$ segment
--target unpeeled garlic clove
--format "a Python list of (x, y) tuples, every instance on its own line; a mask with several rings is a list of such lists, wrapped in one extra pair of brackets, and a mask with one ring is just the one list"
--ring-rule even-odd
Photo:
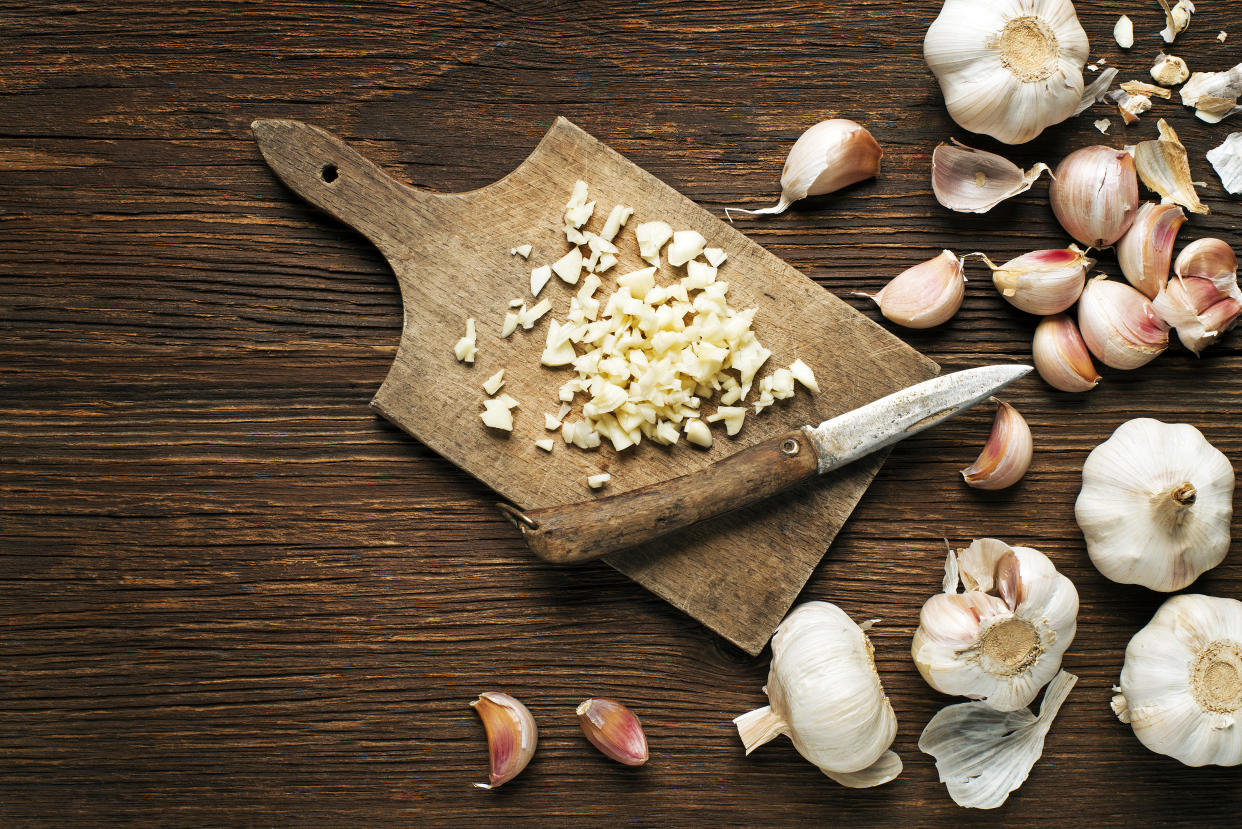
[(1033, 343), (1033, 360), (1037, 371), (1046, 382), (1058, 390), (1077, 393), (1089, 391), (1097, 385), (1101, 378), (1095, 368), (1086, 345), (1073, 319), (1068, 314), (1059, 314), (1044, 318), (1036, 328)]
[(1134, 149), (1134, 159), (1137, 172), (1146, 186), (1169, 201), (1181, 205), (1191, 212), (1201, 214), (1208, 214), (1211, 210), (1199, 200), (1191, 178), (1187, 153), (1174, 130), (1163, 118), (1158, 123), (1159, 139), (1140, 142)]
[(754, 215), (782, 213), (793, 203), (805, 197), (829, 193), (878, 175), (883, 151), (871, 133), (856, 122), (846, 119), (830, 119), (814, 125), (801, 135), (790, 150), (781, 175), (782, 192), (778, 203), (771, 207), (754, 210), (726, 208), (726, 216), (730, 218), (733, 212)]
[(1120, 47), (1124, 49), (1132, 48), (1134, 40), (1133, 29), (1133, 24), (1129, 17), (1121, 14), (1114, 26), (1113, 35), (1115, 40)]
[(1217, 284), (1223, 292), (1230, 293), (1236, 286), (1237, 259), (1232, 247), (1221, 239), (1210, 237), (1196, 240), (1185, 247), (1174, 262), (1174, 271), (1179, 278), (1195, 278), (1211, 280)]
[(1024, 418), (1009, 404), (999, 401), (999, 406), (990, 435), (981, 453), (972, 465), (962, 470), (961, 474), (968, 485), (978, 489), (997, 490), (1011, 486), (1023, 477), (1030, 465), (1033, 452), (1033, 444), (1031, 432)]
[(985, 257), (984, 261), (993, 269), (993, 284), (1005, 299), (1020, 310), (1039, 315), (1056, 314), (1070, 307), (1078, 298), (1085, 283), (1086, 274), (1095, 264), (1095, 260), (1085, 256), (1084, 252), (1071, 244), (1070, 248), (1033, 251), (997, 266)]
[(1057, 167), (1049, 191), (1052, 209), (1063, 228), (1080, 243), (1094, 248), (1110, 246), (1126, 232), (1132, 223), (1139, 204), (1138, 187), (1134, 158), (1127, 152), (1099, 145), (1081, 148), (1067, 156)]
[(1042, 173), (1051, 171), (1047, 164), (1037, 163), (1027, 172), (1000, 155), (968, 147), (954, 139), (952, 144), (940, 143), (932, 153), (932, 188), (937, 199), (943, 206), (958, 212), (985, 213), (1004, 200), (1029, 190)]
[(587, 739), (606, 756), (627, 766), (641, 766), (648, 760), (648, 747), (644, 731), (638, 718), (623, 704), (607, 698), (589, 698), (578, 706), (577, 713), (580, 725)]
[(537, 744), (537, 728), (531, 713), (521, 702), (509, 695), (498, 692), (485, 692), (470, 704), (477, 712), (484, 725), (488, 740), (490, 760), (489, 783), (474, 783), (477, 788), (493, 789), (514, 778), (525, 768), (534, 754)]
[(909, 328), (922, 329), (942, 324), (952, 317), (960, 307), (964, 296), (965, 284), (963, 259), (945, 249), (940, 255), (903, 271), (875, 295), (868, 295), (879, 307), (882, 314), (892, 322)]
[(1180, 205), (1164, 203), (1158, 204), (1148, 202), (1141, 206), (1131, 227), (1116, 245), (1116, 253), (1119, 265), (1127, 281), (1149, 298), (1155, 298), (1167, 283), (1174, 244), (1178, 231), (1187, 219)]
[(1103, 275), (1088, 282), (1081, 295), (1078, 307), (1078, 322), (1083, 339), (1093, 355), (1103, 363), (1116, 369), (1127, 370), (1137, 368), (1151, 361), (1165, 350), (1168, 344), (1168, 328), (1156, 314), (1150, 301), (1136, 289), (1127, 284), (1109, 280)]
[(1242, 304), (1237, 297), (1222, 292), (1213, 280), (1192, 277), (1171, 279), (1153, 302), (1154, 309), (1165, 322), (1176, 329), (1180, 342), (1198, 356), (1203, 349), (1217, 341), (1236, 321), (1242, 310)]

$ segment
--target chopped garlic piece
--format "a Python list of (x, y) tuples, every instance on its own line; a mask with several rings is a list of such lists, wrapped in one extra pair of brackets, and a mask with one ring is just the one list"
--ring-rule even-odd
[(509, 301), (508, 306), (511, 309), (515, 309), (520, 307), (525, 304), (523, 299), (516, 298)]
[(503, 321), (500, 335), (502, 339), (507, 338), (515, 331), (519, 323), (519, 313), (507, 312)]
[(769, 381), (769, 389), (773, 397), (777, 400), (782, 400), (794, 396), (794, 380), (791, 369), (778, 369), (771, 375), (765, 379)]
[(563, 418), (559, 418), (551, 413), (544, 413), (545, 429), (549, 431), (553, 431), (561, 428), (563, 422)]
[(564, 214), (567, 230), (580, 228), (590, 219), (595, 207), (595, 202), (587, 202), (588, 186), (584, 181), (580, 180), (576, 182), (569, 201), (566, 206)]
[(518, 312), (518, 321), (525, 331), (532, 329), (539, 319), (551, 310), (551, 301), (545, 298), (529, 309), (524, 308)]
[(727, 434), (731, 436), (736, 435), (742, 427), (746, 412), (745, 407), (725, 406), (718, 406), (716, 413), (707, 418), (707, 422), (715, 422), (724, 421)]
[(617, 277), (616, 281), (618, 285), (629, 288), (629, 296), (638, 300), (643, 300), (654, 286), (654, 276), (656, 271), (656, 267), (648, 267)]
[(703, 252), (704, 257), (710, 265), (717, 268), (727, 259), (727, 255), (722, 249), (712, 247), (710, 248), (705, 248)]
[(555, 444), (553, 439), (548, 438), (544, 438), (534, 441), (535, 446), (547, 452), (552, 452)]
[(477, 352), (476, 344), (477, 340), (475, 326), (475, 320), (469, 317), (466, 321), (466, 334), (456, 342), (454, 352), (457, 360), (465, 363), (472, 364), (475, 360)]
[(704, 448), (708, 448), (712, 445), (713, 439), (709, 428), (700, 420), (696, 418), (690, 418), (685, 424), (683, 428), (684, 433), (688, 442)]
[(688, 230), (674, 233), (667, 254), (669, 264), (673, 266), (681, 266), (700, 255), (706, 246), (706, 241), (703, 236), (696, 231)]
[(488, 395), (495, 395), (498, 390), (504, 385), (504, 369), (502, 369), (490, 377), (482, 384), (482, 388), (486, 391)]
[(617, 258), (615, 255), (606, 253), (602, 254), (597, 265), (594, 269), (595, 273), (603, 273), (615, 266), (617, 262)]
[(553, 319), (549, 328), (545, 348), (541, 357), (542, 364), (550, 367), (554, 367), (571, 364), (577, 355), (568, 336), (570, 332), (565, 327)]
[(1107, 133), (1111, 125), (1111, 121), (1106, 118), (1102, 118), (1093, 122), (1094, 126), (1102, 133)]
[(692, 260), (687, 263), (687, 276), (681, 280), (681, 284), (688, 290), (700, 290), (715, 282), (717, 271), (715, 266)]
[(1217, 40), (1222, 43), (1226, 41), (1228, 35), (1226, 31), (1222, 30), (1217, 34)]
[(544, 265), (531, 270), (530, 286), (532, 296), (537, 297), (551, 278), (552, 271), (551, 267)]
[(587, 243), (587, 236), (579, 230), (567, 224), (563, 229), (567, 240), (572, 245), (579, 246)]
[(633, 213), (633, 208), (628, 207), (621, 205), (616, 205), (610, 212), (601, 231), (600, 236), (604, 239), (611, 242), (616, 236), (628, 220)]
[(635, 234), (640, 246), (640, 254), (642, 258), (652, 265), (659, 267), (659, 254), (662, 247), (673, 235), (672, 228), (666, 223), (661, 220), (639, 224), (635, 230)]
[(569, 285), (577, 284), (582, 270), (583, 259), (580, 247), (574, 247), (567, 253), (551, 266), (552, 271), (561, 279)]
[(599, 474), (588, 476), (587, 481), (588, 486), (593, 489), (598, 489), (602, 487), (612, 479), (609, 473), (600, 473)]
[(513, 421), (511, 409), (502, 398), (490, 398), (484, 401), (484, 411), (479, 415), (486, 426), (506, 431), (512, 431)]
[(799, 357), (788, 367), (793, 379), (800, 383), (810, 391), (814, 393), (819, 393), (819, 388), (817, 382), (810, 367), (805, 364)]
[(515, 255), (525, 259), (529, 258), (533, 248), (531, 244), (524, 244), (510, 249), (510, 255)]
[(593, 233), (586, 233), (588, 248), (597, 256), (604, 253), (619, 254), (619, 250), (611, 241)]

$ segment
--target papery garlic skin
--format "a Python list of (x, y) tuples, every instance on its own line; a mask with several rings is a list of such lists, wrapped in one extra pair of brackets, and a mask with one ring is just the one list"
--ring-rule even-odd
[(948, 321), (960, 309), (965, 293), (964, 261), (948, 250), (944, 250), (939, 256), (910, 268), (895, 277), (878, 293), (870, 297), (888, 320), (903, 326), (916, 329), (930, 328)]
[(993, 283), (1004, 299), (1021, 310), (1043, 316), (1060, 313), (1070, 307), (1078, 298), (1085, 284), (1086, 275), (1096, 262), (1073, 245), (1066, 249), (1039, 250), (1025, 254), (998, 266), (985, 259), (993, 271)]
[(792, 147), (782, 170), (781, 181), (782, 192), (778, 203), (771, 207), (754, 210), (727, 207), (726, 215), (730, 217), (733, 212), (752, 215), (780, 214), (795, 202), (805, 197), (826, 194), (878, 175), (883, 154), (881, 147), (868, 130), (850, 119), (831, 119), (816, 124), (804, 132)]
[(1134, 220), (1139, 204), (1138, 185), (1134, 158), (1127, 152), (1104, 146), (1089, 146), (1073, 152), (1058, 165), (1049, 188), (1049, 197), (1054, 214), (1064, 229), (1080, 243), (1095, 248), (1110, 246), (1125, 234)]
[(966, 130), (987, 134), (1007, 144), (1029, 142), (1047, 127), (1072, 116), (1084, 92), (1082, 70), (1088, 56), (1088, 41), (1069, 0), (947, 0), (924, 38), (924, 58), (939, 82), (950, 116)]
[(1168, 345), (1168, 327), (1157, 315), (1150, 301), (1136, 289), (1127, 284), (1108, 280), (1102, 276), (1089, 281), (1081, 294), (1078, 307), (1078, 324), (1084, 341), (1093, 355), (1107, 366), (1122, 370), (1131, 370), (1146, 364), (1165, 351)]
[(1132, 725), (1136, 736), (1147, 748), (1193, 767), (1208, 765), (1235, 766), (1242, 761), (1242, 601), (1196, 594), (1183, 594), (1168, 599), (1158, 610), (1150, 623), (1133, 636), (1127, 647), (1118, 693), (1111, 705), (1121, 720)]
[(1159, 119), (1158, 124), (1159, 136), (1158, 140), (1142, 141), (1134, 147), (1135, 169), (1145, 185), (1168, 201), (1181, 205), (1194, 214), (1208, 214), (1211, 210), (1199, 200), (1191, 176), (1187, 153), (1174, 130), (1165, 119)]
[(858, 788), (881, 785), (901, 772), (901, 761), (889, 748), (896, 734), (896, 718), (876, 672), (872, 646), (861, 628), (833, 604), (816, 601), (799, 605), (782, 621), (771, 642), (773, 656), (766, 690), (771, 704), (744, 714), (734, 719), (747, 754), (781, 734), (788, 736), (800, 754), (831, 778), (846, 786)]
[[(996, 539), (978, 539), (958, 555), (950, 552), (946, 567), (945, 593), (934, 595), (924, 604), (911, 648), (915, 663), (927, 683), (940, 692), (983, 700), (995, 710), (1011, 711), (1028, 705), (1048, 681), (1057, 674), (1063, 654), (1075, 637), (1079, 597), (1071, 581), (1059, 573), (1043, 553), (1028, 547), (1013, 547)], [(957, 593), (958, 578), (967, 592)]]
[(1066, 314), (1059, 314), (1044, 318), (1036, 328), (1032, 349), (1035, 368), (1045, 382), (1059, 390), (1074, 393), (1086, 392), (1097, 386), (1101, 378), (1095, 368), (1086, 345), (1073, 319)]
[(1181, 207), (1174, 204), (1146, 202), (1140, 207), (1130, 228), (1116, 245), (1116, 255), (1123, 274), (1129, 283), (1150, 299), (1154, 299), (1164, 287), (1168, 279), (1174, 244), (1179, 230), (1186, 220), (1186, 216)]
[(507, 694), (496, 692), (485, 692), (470, 704), (477, 712), (484, 725), (489, 745), (490, 765), (489, 782), (472, 784), (477, 788), (494, 789), (514, 778), (527, 766), (537, 747), (537, 727), (529, 710), (518, 700)]
[(1092, 450), (1083, 466), (1083, 485), (1075, 504), (1075, 516), (1093, 563), (1104, 576), (1119, 583), (1142, 585), (1154, 590), (1169, 592), (1182, 589), (1223, 560), (1229, 548), (1235, 475), (1229, 460), (1192, 425), (1168, 423), (1141, 417), (1122, 424), (1109, 439)]
[(992, 429), (984, 448), (974, 463), (960, 472), (967, 484), (974, 488), (988, 490), (1000, 490), (1014, 485), (1024, 476), (1030, 465), (1033, 453), (1033, 442), (1030, 428), (1023, 417), (1010, 404), (1000, 401)]
[(931, 175), (933, 192), (939, 203), (948, 208), (960, 212), (985, 213), (1003, 201), (1030, 189), (1040, 175), (1051, 170), (1046, 164), (1039, 162), (1026, 172), (1000, 155), (968, 147), (955, 140), (951, 144), (941, 143), (933, 150)]
[(1242, 132), (1234, 132), (1227, 136), (1225, 140), (1219, 145), (1207, 152), (1206, 156), (1222, 183), (1226, 191), (1234, 195), (1242, 193)]

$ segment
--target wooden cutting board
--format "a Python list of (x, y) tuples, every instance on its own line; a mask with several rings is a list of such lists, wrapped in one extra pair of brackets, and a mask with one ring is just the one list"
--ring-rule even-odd
[[(520, 507), (529, 509), (596, 498), (585, 478), (601, 471), (612, 475), (607, 495), (681, 475), (792, 428), (821, 421), (938, 373), (935, 364), (730, 226), (561, 117), (517, 170), (494, 184), (467, 193), (443, 194), (406, 187), (323, 130), (295, 121), (255, 121), (253, 128), (268, 165), (299, 195), (360, 231), (384, 253), (398, 279), (404, 306), (403, 330), (394, 363), (371, 404), (380, 414)], [(551, 316), (564, 319), (574, 288), (554, 277), (541, 295), (553, 301), (553, 310), (532, 329), (498, 337), (511, 298), (530, 302), (530, 268), (553, 262), (569, 250), (560, 219), (573, 186), (581, 178), (598, 206), (585, 230), (598, 230), (615, 203), (635, 208), (616, 242), (622, 253), (597, 296), (612, 292), (615, 277), (643, 266), (632, 231), (639, 223), (659, 219), (676, 229), (695, 229), (728, 254), (717, 279), (728, 282), (731, 307), (758, 309), (752, 328), (772, 355), (762, 374), (800, 358), (814, 370), (822, 392), (814, 396), (803, 390), (748, 420), (734, 439), (717, 426), (712, 449), (644, 443), (617, 454), (608, 444), (592, 452), (569, 447), (544, 427), (544, 412), (557, 412), (557, 389), (573, 372), (540, 367), (540, 358)], [(759, 653), (883, 462), (884, 452), (761, 504), (608, 558), (608, 563), (750, 653)], [(506, 393), (519, 400), (512, 434), (498, 433), (482, 424), (483, 381), (503, 367)], [(477, 321), (478, 354), (473, 366), (457, 362), (453, 350), (469, 316)], [(529, 261), (509, 253), (524, 242), (534, 246)], [(551, 454), (534, 446), (535, 439), (556, 437)], [(685, 275), (663, 264), (664, 282)]]

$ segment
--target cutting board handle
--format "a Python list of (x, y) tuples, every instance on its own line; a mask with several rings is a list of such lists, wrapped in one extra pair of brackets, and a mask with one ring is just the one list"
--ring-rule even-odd
[(331, 133), (300, 121), (270, 119), (253, 121), (251, 127), (264, 158), (280, 179), (301, 197), (361, 232), (392, 261), (403, 255), (409, 236), (410, 212), (424, 213), (443, 197), (431, 192), (417, 190), (398, 182)]

